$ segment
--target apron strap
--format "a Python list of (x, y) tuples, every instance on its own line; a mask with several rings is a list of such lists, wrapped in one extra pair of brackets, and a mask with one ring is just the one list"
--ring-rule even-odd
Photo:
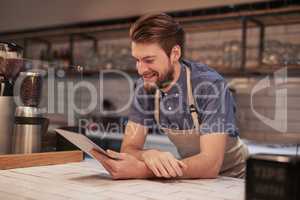
[(186, 72), (187, 90), (188, 102), (189, 108), (196, 131), (198, 131), (200, 130), (199, 119), (198, 121), (198, 116), (196, 108), (195, 100), (193, 94), (192, 87), (191, 72), (189, 68), (188, 67), (184, 67), (186, 68)]
[(157, 88), (155, 94), (155, 102), (154, 117), (156, 122), (159, 127), (160, 127), (160, 92)]
[[(198, 132), (200, 127), (197, 113), (196, 106), (192, 91), (191, 77), (191, 73), (189, 68), (187, 67), (185, 67), (186, 71), (187, 89), (187, 98), (190, 111), (195, 129), (197, 130)], [(160, 91), (157, 89), (155, 93), (155, 104), (154, 117), (157, 124), (160, 128)]]

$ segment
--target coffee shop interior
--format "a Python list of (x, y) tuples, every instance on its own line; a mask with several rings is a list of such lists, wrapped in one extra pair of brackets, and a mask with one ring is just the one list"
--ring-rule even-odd
[[(184, 0), (146, 1), (130, 0), (95, 0), (89, 1), (77, 0), (47, 1), (29, 0), (25, 1), (9, 0), (1, 0), (0, 5), (0, 76), (1, 80), (0, 109), (0, 168), (2, 172), (17, 173), (24, 178), (26, 174), (17, 169), (36, 169), (40, 176), (43, 171), (36, 167), (59, 166), (91, 158), (54, 130), (61, 129), (82, 134), (104, 149), (120, 150), (124, 131), (127, 121), (135, 83), (138, 78), (135, 61), (131, 55), (131, 42), (129, 36), (130, 25), (143, 14), (151, 12), (164, 12), (175, 18), (185, 30), (184, 58), (203, 63), (214, 69), (226, 79), (236, 103), (236, 120), (242, 141), (248, 146), (250, 155), (261, 153), (288, 158), (299, 155), (300, 130), (300, 3), (295, 0), (220, 0), (212, 1)], [(151, 130), (146, 139), (145, 148), (155, 148), (170, 152), (178, 158), (178, 152), (169, 139), (159, 131)], [(8, 189), (0, 189), (0, 195), (9, 199), (39, 199), (22, 191), (20, 196), (13, 196)], [(87, 178), (80, 180), (87, 191), (92, 191), (93, 182)], [(237, 197), (211, 197), (211, 199), (242, 199), (244, 194), (244, 185)], [(64, 197), (45, 192), (43, 199), (64, 199)], [(129, 189), (117, 193), (131, 198)], [(103, 195), (109, 196), (108, 191), (101, 190)], [(15, 187), (30, 189), (17, 184)], [(143, 199), (157, 199), (153, 196)]]

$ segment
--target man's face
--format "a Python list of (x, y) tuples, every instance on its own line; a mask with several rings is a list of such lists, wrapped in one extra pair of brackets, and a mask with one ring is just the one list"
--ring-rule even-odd
[(156, 43), (138, 43), (132, 42), (132, 55), (136, 60), (136, 66), (139, 75), (143, 77), (144, 83), (144, 87), (147, 92), (152, 93), (157, 87), (162, 88), (166, 88), (173, 79), (174, 67), (171, 63), (170, 59), (161, 47)]

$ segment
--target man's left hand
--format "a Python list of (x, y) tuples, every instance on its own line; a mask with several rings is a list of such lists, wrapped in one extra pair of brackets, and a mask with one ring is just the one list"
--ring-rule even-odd
[(145, 164), (141, 161), (140, 161), (133, 156), (127, 153), (120, 153), (110, 150), (106, 151), (110, 156), (119, 159), (117, 160), (111, 159), (101, 154), (95, 150), (93, 149), (90, 153), (99, 161), (100, 161), (104, 168), (109, 172), (113, 179), (132, 179), (143, 178), (143, 174), (141, 173), (145, 170), (142, 170), (146, 167)]

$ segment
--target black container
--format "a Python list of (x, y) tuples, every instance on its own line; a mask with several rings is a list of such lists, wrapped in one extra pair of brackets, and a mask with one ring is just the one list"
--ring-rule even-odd
[(20, 75), (22, 78), (23, 79), (20, 88), (20, 95), (22, 102), (24, 106), (34, 107), (38, 107), (39, 104), (41, 99), (42, 94), (42, 75), (38, 72), (34, 72), (28, 71), (30, 72), (21, 72)]
[(22, 56), (23, 52), (23, 48), (14, 43), (2, 42), (0, 42), (0, 76), (4, 76), (6, 80), (14, 80), (18, 74), (23, 68), (23, 61)]
[(295, 156), (277, 155), (259, 154), (255, 154), (257, 155), (250, 156), (247, 161), (246, 180), (246, 200), (300, 200), (300, 158)]
[(18, 75), (23, 69), (23, 61), (22, 56), (23, 52), (23, 48), (19, 46), (14, 43), (2, 42), (0, 42), (0, 96), (13, 96), (13, 94), (14, 82)]

